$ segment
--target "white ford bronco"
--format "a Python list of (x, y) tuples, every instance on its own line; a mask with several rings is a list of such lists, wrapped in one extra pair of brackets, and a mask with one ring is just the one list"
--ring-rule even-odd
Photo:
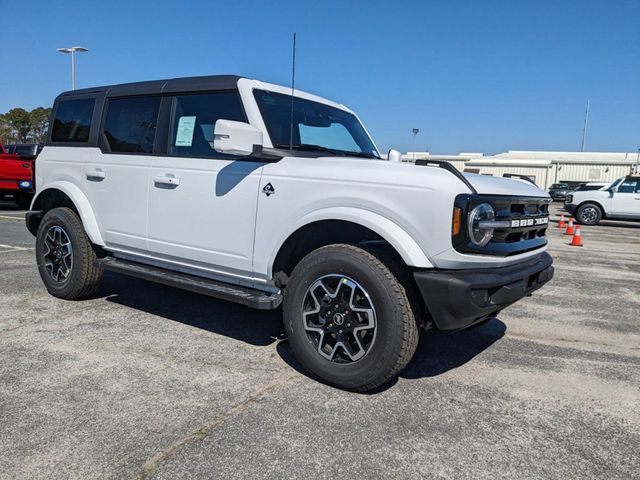
[(419, 161), (413, 164), (398, 162), (398, 152), (390, 151), (389, 160), (384, 160), (357, 116), (343, 105), (296, 90), (235, 76), (214, 76), (153, 81), (84, 89), (60, 94), (54, 103), (48, 140), (38, 160), (36, 195), (25, 221), (36, 238), (36, 261), (45, 286), (52, 295), (66, 299), (82, 298), (92, 292), (105, 269), (264, 309), (282, 308), (285, 330), (295, 358), (315, 377), (337, 387), (358, 391), (373, 390), (398, 374), (414, 355), (421, 327), (453, 332), (477, 325), (549, 281), (553, 275), (552, 258), (546, 253), (549, 195), (535, 186), (521, 181), (460, 173), (445, 162)]
[(565, 210), (574, 215), (578, 223), (590, 225), (598, 224), (603, 219), (634, 220), (640, 220), (640, 174), (633, 174), (617, 179), (609, 185), (596, 190), (577, 190), (568, 194), (565, 200)]

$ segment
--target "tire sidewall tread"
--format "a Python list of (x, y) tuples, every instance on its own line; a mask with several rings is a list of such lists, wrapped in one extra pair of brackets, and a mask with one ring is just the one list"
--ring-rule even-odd
[[(41, 277), (49, 293), (56, 297), (70, 300), (88, 296), (94, 291), (102, 275), (102, 268), (95, 264), (97, 256), (80, 220), (76, 213), (68, 207), (59, 207), (46, 212), (39, 226), (36, 238), (36, 252), (37, 266)], [(45, 236), (50, 227), (57, 225), (62, 227), (70, 239), (73, 251), (71, 272), (68, 280), (60, 284), (55, 283), (46, 270), (44, 264), (43, 249)]]
[[(597, 205), (593, 203), (584, 203), (578, 207), (575, 217), (577, 222), (581, 224), (588, 225), (595, 225), (599, 223), (603, 218), (603, 212), (601, 208)], [(591, 207), (595, 208), (598, 213), (598, 217), (596, 221), (592, 223), (588, 223), (583, 221), (582, 216), (582, 212), (586, 207)]]
[[(291, 348), (300, 362), (315, 378), (334, 386), (356, 391), (367, 391), (384, 384), (401, 371), (413, 356), (418, 343), (418, 328), (413, 309), (405, 288), (383, 261), (374, 254), (354, 245), (346, 244), (336, 244), (317, 249), (301, 260), (292, 273), (285, 291), (283, 311), (286, 330)], [(308, 339), (302, 324), (302, 304), (309, 284), (324, 274), (329, 273), (341, 274), (352, 278), (362, 285), (371, 297), (376, 311), (377, 323), (376, 339), (370, 351), (359, 361), (344, 365), (331, 362), (320, 356)]]

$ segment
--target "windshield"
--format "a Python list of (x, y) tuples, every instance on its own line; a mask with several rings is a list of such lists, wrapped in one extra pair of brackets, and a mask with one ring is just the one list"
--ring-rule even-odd
[(612, 182), (612, 183), (608, 185), (606, 189), (608, 190), (612, 188), (622, 181), (626, 177), (620, 177)]
[(602, 189), (605, 185), (603, 184), (583, 184), (578, 187), (575, 191), (593, 191)]
[(380, 158), (378, 152), (356, 116), (346, 111), (321, 103), (295, 97), (293, 101), (293, 132), (291, 132), (291, 122), (292, 96), (260, 90), (255, 90), (254, 94), (274, 147), (289, 149), (291, 134), (292, 148), (300, 150), (319, 151), (338, 155), (351, 154), (373, 158)]
[(570, 187), (566, 184), (554, 184), (549, 188), (554, 189), (565, 189)]
[(32, 155), (35, 153), (34, 150), (34, 146), (28, 145), (19, 145), (15, 147), (15, 153), (22, 155)]

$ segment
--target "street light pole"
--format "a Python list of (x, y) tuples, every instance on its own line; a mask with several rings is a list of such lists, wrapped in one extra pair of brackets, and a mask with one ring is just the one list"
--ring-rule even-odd
[(72, 90), (75, 90), (75, 52), (87, 52), (89, 49), (79, 46), (64, 48), (59, 48), (57, 49), (60, 53), (71, 54), (71, 78)]
[(590, 98), (587, 102), (587, 103), (584, 120), (582, 136), (581, 147), (581, 152), (584, 152), (587, 130), (589, 113), (590, 105)]
[(75, 90), (75, 50), (71, 50), (71, 74), (72, 86), (72, 90)]

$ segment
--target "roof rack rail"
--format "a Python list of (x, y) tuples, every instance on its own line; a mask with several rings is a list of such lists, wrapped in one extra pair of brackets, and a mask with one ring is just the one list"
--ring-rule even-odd
[(444, 169), (448, 171), (457, 177), (470, 189), (473, 194), (477, 194), (478, 192), (475, 188), (461, 172), (448, 162), (440, 160), (418, 159), (415, 162), (416, 165), (425, 166), (436, 166)]

